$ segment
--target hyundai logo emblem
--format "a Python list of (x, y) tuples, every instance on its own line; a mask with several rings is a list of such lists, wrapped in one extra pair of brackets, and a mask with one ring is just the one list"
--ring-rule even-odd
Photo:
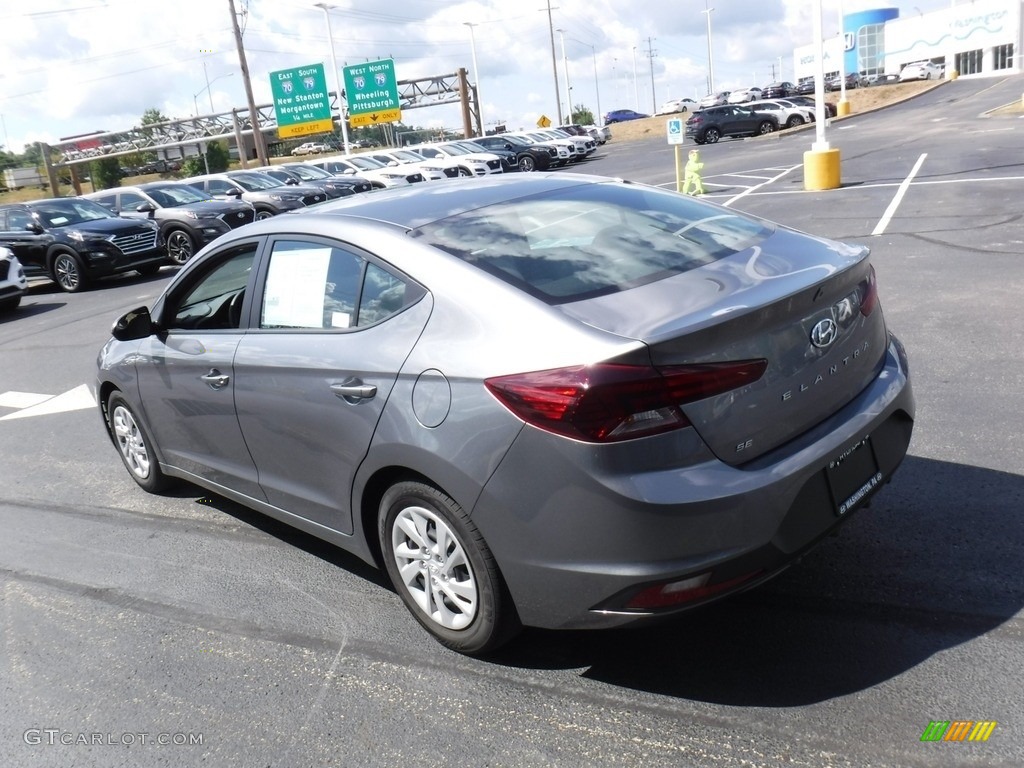
[(832, 319), (828, 318), (818, 322), (813, 328), (810, 335), (810, 340), (813, 345), (820, 349), (825, 349), (832, 345), (836, 339), (838, 334), (838, 327)]

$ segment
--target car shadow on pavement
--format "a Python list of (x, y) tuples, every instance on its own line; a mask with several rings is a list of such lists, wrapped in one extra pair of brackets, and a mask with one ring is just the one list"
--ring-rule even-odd
[(1024, 589), (1020, 575), (1020, 553), (1024, 547), (1024, 522), (1019, 514), (1024, 496), (1024, 476), (923, 458), (908, 457), (890, 485), (865, 509), (788, 571), (760, 588), (682, 615), (668, 623), (630, 630), (560, 632), (531, 630), (489, 660), (518, 668), (585, 668), (584, 677), (628, 688), (692, 700), (737, 706), (794, 707), (847, 695), (876, 686), (915, 667), (938, 653), (999, 629), (1024, 607)]

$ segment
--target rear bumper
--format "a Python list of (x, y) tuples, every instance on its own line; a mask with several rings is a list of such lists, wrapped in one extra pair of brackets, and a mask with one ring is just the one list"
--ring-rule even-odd
[[(614, 627), (668, 614), (751, 587), (782, 570), (865, 505), (889, 479), (907, 453), (913, 425), (914, 401), (905, 358), (898, 341), (891, 339), (882, 371), (854, 401), (791, 442), (739, 468), (717, 461), (691, 429), (617, 445), (597, 446), (564, 440), (526, 427), (476, 503), (472, 517), (493, 550), (524, 624), (553, 628)], [(632, 598), (648, 586), (708, 574), (709, 596), (660, 610), (639, 610), (627, 606)], [(836, 500), (827, 467), (868, 437), (878, 469), (844, 499)]]

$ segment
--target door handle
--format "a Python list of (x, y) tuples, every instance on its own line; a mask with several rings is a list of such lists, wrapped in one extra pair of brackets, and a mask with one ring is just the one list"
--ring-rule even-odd
[(373, 385), (364, 384), (361, 380), (353, 378), (340, 383), (331, 384), (329, 389), (338, 397), (350, 401), (370, 399), (376, 396), (377, 391), (377, 387)]
[(230, 380), (229, 376), (221, 373), (220, 371), (214, 368), (207, 374), (200, 377), (200, 380), (209, 385), (213, 390), (220, 390), (227, 386)]

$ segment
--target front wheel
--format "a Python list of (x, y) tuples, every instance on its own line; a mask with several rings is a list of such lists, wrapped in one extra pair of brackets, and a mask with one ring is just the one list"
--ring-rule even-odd
[(776, 125), (769, 121), (763, 121), (758, 127), (757, 133), (760, 135), (765, 135), (773, 132), (776, 130), (775, 126)]
[(52, 264), (51, 275), (53, 279), (63, 291), (70, 293), (79, 292), (87, 286), (88, 281), (84, 274), (81, 259), (75, 254), (67, 252), (62, 252), (55, 257)]
[(473, 176), (473, 172), (468, 169), (460, 166), (459, 171), (459, 177), (466, 177)]
[(518, 160), (518, 167), (521, 172), (528, 173), (536, 170), (536, 161), (532, 156), (524, 155)]
[(195, 254), (195, 247), (191, 237), (188, 233), (183, 230), (177, 229), (168, 233), (166, 243), (166, 251), (169, 260), (176, 265), (184, 265)]
[(162, 471), (151, 450), (152, 442), (141, 422), (120, 392), (115, 391), (109, 396), (107, 411), (108, 425), (122, 460), (129, 473), (139, 486), (151, 493), (159, 492), (169, 485), (170, 480)]
[(720, 131), (716, 128), (708, 128), (705, 132), (703, 138), (704, 143), (714, 144), (718, 142), (721, 136)]
[(379, 521), (379, 538), (387, 572), (397, 592), (419, 623), (446, 647), (464, 654), (480, 654), (494, 649), (511, 638), (519, 629), (519, 622), (493, 556), (471, 519), (455, 501), (437, 489), (419, 482), (401, 482), (389, 489), (381, 501)]
[(255, 220), (260, 221), (272, 218), (275, 215), (273, 211), (266, 209), (261, 209), (256, 211), (255, 216)]
[(787, 128), (790, 128), (798, 126), (803, 125), (805, 121), (803, 117), (799, 115), (793, 115), (787, 122)]

